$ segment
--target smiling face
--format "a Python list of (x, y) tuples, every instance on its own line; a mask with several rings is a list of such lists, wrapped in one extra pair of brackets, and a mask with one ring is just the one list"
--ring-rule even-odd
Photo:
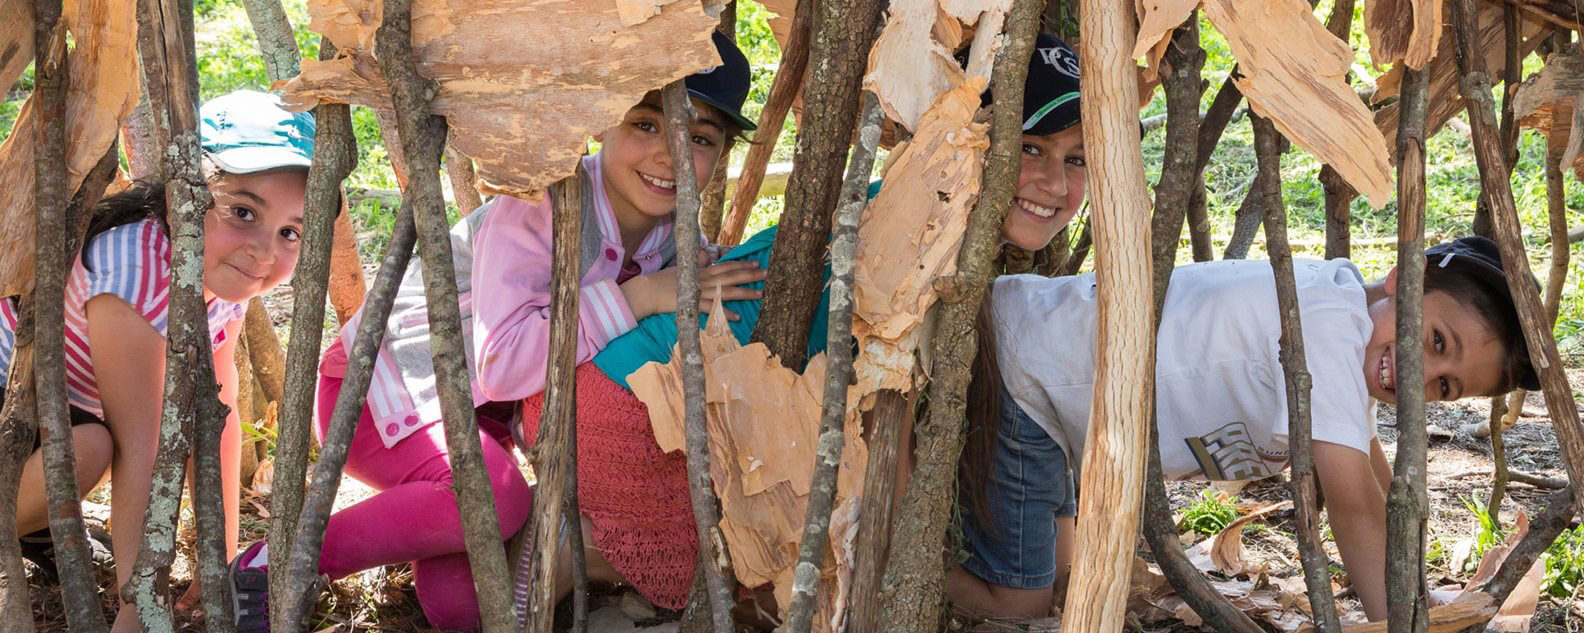
[[(1472, 309), (1446, 292), (1430, 291), (1423, 296), (1424, 391), (1426, 401), (1449, 401), (1472, 396), (1490, 395), (1498, 390), (1505, 358), (1505, 349), (1488, 324)], [(1392, 278), (1385, 284), (1389, 294), (1368, 307), (1374, 328), (1365, 350), (1363, 374), (1370, 395), (1383, 402), (1395, 403), (1397, 390), (1405, 387), (1396, 382), (1395, 284)]]
[(1002, 239), (1025, 250), (1037, 250), (1046, 246), (1057, 233), (1069, 223), (1081, 206), (1085, 195), (1086, 169), (1081, 123), (1055, 133), (1043, 136), (1023, 135), (1022, 156), (1017, 192), (1002, 227)]
[(244, 302), (273, 288), (289, 276), (297, 261), (302, 230), (306, 176), (304, 171), (287, 169), (251, 174), (225, 174), (210, 183), (209, 188), (214, 198), (214, 205), (204, 216), (204, 282), (206, 294), (233, 302)]
[[(658, 93), (650, 93), (642, 102), (627, 111), (621, 123), (596, 136), (603, 144), (600, 152), (605, 190), (620, 223), (626, 227), (632, 220), (646, 219), (654, 221), (674, 213), (676, 205), (675, 171), (667, 145), (665, 118), (659, 104)], [(719, 112), (714, 108), (695, 100), (693, 104), (698, 117), (689, 129), (694, 173), (701, 188), (711, 176), (728, 134), (727, 125)]]

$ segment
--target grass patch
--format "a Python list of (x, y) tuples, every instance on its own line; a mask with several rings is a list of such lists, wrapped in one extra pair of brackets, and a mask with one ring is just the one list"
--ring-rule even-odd
[(1239, 517), (1235, 504), (1236, 498), (1226, 493), (1206, 489), (1200, 491), (1199, 495), (1185, 511), (1177, 526), (1179, 532), (1191, 531), (1207, 536), (1219, 533)]

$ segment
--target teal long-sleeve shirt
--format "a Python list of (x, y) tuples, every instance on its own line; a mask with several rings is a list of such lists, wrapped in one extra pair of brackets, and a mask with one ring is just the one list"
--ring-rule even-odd
[[(593, 363), (615, 383), (630, 390), (627, 377), (648, 362), (668, 362), (679, 337), (674, 313), (661, 313), (639, 320), (635, 328), (615, 339), (593, 358)], [(720, 261), (755, 261), (763, 269), (768, 269), (772, 246), (778, 228), (773, 226), (756, 234), (721, 257)], [(760, 315), (763, 300), (736, 300), (724, 302), (724, 307), (740, 316), (738, 321), (727, 323), (739, 344), (747, 344)], [(829, 305), (829, 289), (827, 285), (821, 293), (812, 324), (807, 349), (810, 358), (826, 349)], [(828, 263), (821, 274), (828, 285), (830, 270)], [(763, 289), (764, 281), (744, 285), (754, 289)], [(701, 328), (707, 325), (708, 314), (701, 316)]]

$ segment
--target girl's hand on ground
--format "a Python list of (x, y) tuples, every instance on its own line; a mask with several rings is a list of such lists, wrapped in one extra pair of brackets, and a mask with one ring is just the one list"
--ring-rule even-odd
[[(764, 280), (766, 274), (756, 262), (734, 261), (716, 264), (700, 269), (699, 274), (701, 312), (711, 310), (717, 297), (724, 301), (761, 299), (763, 292), (739, 286)], [(635, 318), (640, 319), (658, 313), (675, 312), (677, 308), (676, 299), (679, 269), (672, 267), (630, 279), (620, 287)], [(739, 317), (727, 310), (727, 318), (735, 321)]]

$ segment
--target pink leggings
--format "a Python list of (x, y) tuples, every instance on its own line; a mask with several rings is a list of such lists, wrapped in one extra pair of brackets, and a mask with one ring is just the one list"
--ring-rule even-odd
[[(387, 449), (375, 427), (369, 411), (365, 406), (352, 441), (345, 472), (381, 493), (331, 515), (325, 535), (319, 571), (334, 580), (365, 569), (412, 561), (416, 590), (424, 613), (432, 626), (443, 629), (472, 630), (479, 626), (477, 599), (470, 571), (455, 494), (443, 423), (431, 424)], [(479, 410), (480, 437), (485, 464), (492, 485), (502, 540), (509, 538), (525, 523), (532, 506), (531, 492), (509, 451), (510, 433), (505, 421), (488, 415), (487, 406)], [(317, 399), (319, 434), (322, 438), (343, 379), (323, 375), (319, 382)]]

